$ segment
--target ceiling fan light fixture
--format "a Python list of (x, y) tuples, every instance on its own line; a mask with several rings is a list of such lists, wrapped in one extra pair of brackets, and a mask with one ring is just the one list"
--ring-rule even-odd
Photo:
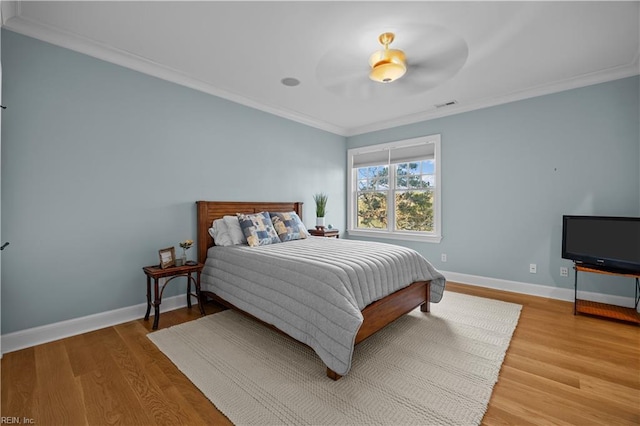
[(384, 33), (379, 36), (380, 43), (384, 46), (384, 50), (374, 52), (369, 59), (369, 63), (372, 69), (369, 75), (370, 79), (382, 83), (390, 83), (402, 77), (406, 72), (406, 58), (403, 51), (394, 49), (389, 49), (389, 45), (395, 37), (393, 33)]
[(402, 77), (406, 72), (406, 68), (404, 65), (395, 63), (387, 63), (378, 65), (372, 69), (369, 75), (369, 79), (382, 83), (389, 83), (394, 81)]

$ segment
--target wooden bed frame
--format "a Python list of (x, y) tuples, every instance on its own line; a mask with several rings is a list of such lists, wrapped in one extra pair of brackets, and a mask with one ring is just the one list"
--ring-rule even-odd
[[(356, 336), (355, 344), (359, 343), (398, 318), (420, 306), (422, 312), (429, 312), (429, 297), (430, 281), (413, 282), (408, 286), (365, 307), (362, 311), (364, 321)], [(226, 215), (236, 215), (236, 213), (257, 213), (262, 211), (283, 212), (295, 211), (302, 218), (302, 202), (232, 202), (210, 201), (197, 201), (197, 254), (199, 263), (205, 263), (208, 249), (215, 244), (212, 238), (207, 231), (212, 225), (213, 220), (221, 218)], [(201, 296), (206, 302), (207, 296), (228, 307), (251, 317), (279, 331), (275, 326), (265, 323), (227, 302), (211, 292), (201, 291)], [(327, 376), (337, 381), (341, 376), (327, 367)]]

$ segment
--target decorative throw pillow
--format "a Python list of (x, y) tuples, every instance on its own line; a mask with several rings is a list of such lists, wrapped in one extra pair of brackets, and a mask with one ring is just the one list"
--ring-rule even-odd
[(240, 226), (239, 221), (237, 216), (231, 216), (230, 215), (222, 217), (227, 226), (227, 230), (230, 237), (233, 245), (247, 244), (247, 241), (242, 230)]
[(250, 247), (279, 243), (280, 239), (274, 228), (269, 215), (266, 211), (254, 214), (246, 214), (238, 213), (237, 216), (241, 227)]
[(307, 238), (308, 233), (304, 225), (298, 215), (293, 211), (284, 213), (276, 212), (269, 212), (274, 227), (279, 237), (282, 242)]

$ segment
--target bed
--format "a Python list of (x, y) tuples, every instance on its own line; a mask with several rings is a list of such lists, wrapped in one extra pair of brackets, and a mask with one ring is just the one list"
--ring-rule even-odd
[[(418, 307), (428, 313), (430, 301), (439, 302), (446, 280), (428, 262), (413, 250), (380, 243), (368, 243), (315, 237), (262, 247), (235, 246), (217, 248), (209, 232), (214, 220), (240, 213), (281, 212), (295, 212), (302, 218), (302, 202), (237, 202), (197, 201), (197, 249), (198, 261), (204, 264), (200, 294), (204, 301), (210, 298), (223, 305), (241, 312), (312, 347), (327, 366), (327, 376), (336, 381), (349, 371), (354, 346), (406, 313)], [(341, 271), (336, 259), (343, 256), (342, 251), (361, 251), (370, 246), (382, 251), (395, 247), (390, 255), (394, 263), (398, 255), (395, 251), (410, 252), (421, 259), (418, 273), (426, 279), (400, 284), (400, 278), (393, 278), (394, 288), (363, 289), (365, 294), (356, 294), (359, 290), (343, 290), (340, 286), (346, 275), (358, 275), (360, 282), (369, 280), (379, 286), (380, 278), (356, 268), (348, 268), (348, 273)], [(273, 291), (266, 296), (267, 286), (275, 284), (291, 290), (284, 291), (287, 305), (280, 300), (268, 300)], [(236, 278), (239, 283), (237, 287), (244, 293), (240, 296), (225, 291)], [(404, 270), (404, 259), (394, 266), (389, 264), (389, 269)], [(297, 320), (304, 316), (309, 316), (301, 326), (288, 318), (293, 317)], [(389, 261), (366, 258), (369, 264), (381, 264)], [(263, 266), (268, 282), (263, 284), (259, 271)], [(297, 279), (304, 290), (300, 291), (292, 286)], [(260, 300), (266, 307), (255, 305), (254, 300)], [(329, 300), (330, 305), (318, 305), (325, 302), (317, 298)], [(321, 291), (330, 293), (319, 296), (314, 293)], [(391, 273), (382, 268), (382, 275)], [(323, 259), (322, 253), (332, 253)], [(326, 286), (327, 290), (317, 290)]]

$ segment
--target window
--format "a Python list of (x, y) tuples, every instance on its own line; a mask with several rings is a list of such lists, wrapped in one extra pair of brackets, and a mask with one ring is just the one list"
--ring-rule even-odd
[(356, 235), (437, 242), (441, 240), (440, 190), (442, 185), (440, 170), (440, 134), (430, 136), (348, 150), (348, 160), (351, 170), (348, 176), (349, 210), (348, 224), (349, 234)]

